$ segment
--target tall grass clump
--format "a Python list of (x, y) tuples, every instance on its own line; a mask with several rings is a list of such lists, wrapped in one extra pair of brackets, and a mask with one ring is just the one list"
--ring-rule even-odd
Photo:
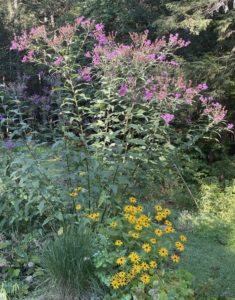
[(61, 297), (61, 299), (89, 299), (95, 288), (97, 294), (98, 286), (98, 282), (95, 276), (95, 268), (92, 259), (95, 250), (94, 243), (94, 235), (89, 229), (82, 226), (68, 228), (63, 235), (57, 237), (46, 244), (43, 251), (42, 258), (43, 263), (49, 283), (52, 283), (57, 292)]

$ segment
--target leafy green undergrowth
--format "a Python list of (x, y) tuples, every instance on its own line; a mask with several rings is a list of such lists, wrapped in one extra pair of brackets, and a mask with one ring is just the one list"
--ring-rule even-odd
[(217, 220), (212, 228), (211, 224), (202, 223), (197, 229), (187, 233), (188, 239), (187, 246), (180, 266), (193, 274), (193, 287), (196, 291), (197, 299), (235, 299), (235, 233), (234, 226), (235, 228), (235, 223), (223, 224)]

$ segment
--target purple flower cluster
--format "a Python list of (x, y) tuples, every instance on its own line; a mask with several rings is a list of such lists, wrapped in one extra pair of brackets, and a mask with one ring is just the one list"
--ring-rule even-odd
[(118, 93), (120, 97), (125, 96), (128, 90), (128, 86), (126, 84), (122, 84), (119, 89), (118, 92)]
[(197, 90), (200, 92), (201, 91), (207, 90), (208, 89), (208, 85), (206, 83), (202, 83), (197, 86)]
[(4, 142), (4, 146), (7, 150), (11, 150), (16, 147), (15, 146), (15, 145), (12, 140), (8, 139), (10, 140), (8, 140)]
[(96, 24), (94, 33), (93, 34), (97, 41), (99, 46), (103, 46), (108, 43), (108, 39), (105, 34), (104, 31), (104, 25), (101, 23), (97, 24)]
[(92, 80), (92, 77), (90, 73), (91, 71), (91, 67), (86, 67), (82, 70), (80, 70), (78, 71), (80, 75), (83, 79), (84, 80), (88, 82)]
[(176, 117), (172, 114), (167, 113), (162, 115), (161, 116), (161, 117), (165, 122), (167, 125)]
[(61, 64), (64, 60), (64, 59), (62, 56), (58, 56), (54, 62), (52, 63), (56, 66), (62, 65)]
[(223, 121), (227, 113), (227, 112), (223, 106), (219, 103), (217, 102), (213, 102), (214, 103), (210, 103), (212, 104), (203, 110), (204, 114), (211, 115), (215, 124), (217, 124), (222, 121)]
[(75, 25), (77, 26), (81, 26), (84, 29), (88, 29), (94, 25), (95, 21), (90, 19), (86, 19), (84, 16), (80, 16), (82, 17), (78, 17), (75, 21)]
[(186, 46), (190, 45), (191, 42), (189, 41), (184, 41), (183, 39), (179, 38), (179, 34), (178, 33), (174, 34), (176, 35), (170, 34), (169, 39), (169, 44), (176, 46), (184, 47), (188, 47)]
[(234, 128), (234, 124), (230, 123), (228, 124), (227, 125), (227, 129), (231, 130), (232, 129)]
[(0, 115), (0, 122), (4, 121), (5, 119), (5, 118), (1, 113)]
[(27, 55), (23, 56), (22, 60), (21, 60), (23, 63), (32, 61), (34, 57), (34, 51), (32, 50), (30, 51), (29, 51)]

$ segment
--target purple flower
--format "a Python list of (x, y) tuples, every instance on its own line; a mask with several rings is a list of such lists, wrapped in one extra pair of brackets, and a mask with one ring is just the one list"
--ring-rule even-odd
[(4, 147), (8, 150), (12, 150), (15, 146), (15, 144), (11, 141), (13, 140), (8, 139), (10, 140), (5, 141), (4, 143)]
[(34, 56), (34, 51), (29, 51), (27, 55), (23, 56), (22, 60), (20, 61), (24, 62), (22, 63), (32, 61)]
[(231, 129), (229, 130), (233, 129), (234, 125), (235, 124), (230, 123), (227, 125), (227, 129)]
[(85, 20), (85, 17), (83, 16), (79, 17), (75, 20), (75, 22), (78, 26), (79, 25)]
[(145, 101), (148, 101), (152, 99), (154, 95), (154, 92), (148, 89), (145, 89), (144, 98)]
[(96, 31), (103, 31), (104, 29), (104, 25), (101, 23), (97, 24), (95, 27)]
[(206, 89), (208, 89), (208, 85), (206, 83), (202, 83), (197, 86), (198, 91), (208, 90)]
[(85, 74), (83, 77), (84, 80), (88, 82), (92, 80), (92, 78), (90, 74)]
[(174, 34), (176, 35), (170, 34), (169, 41), (170, 44), (177, 44), (179, 35), (178, 33)]
[(122, 84), (119, 89), (118, 94), (119, 92), (119, 96), (125, 96), (127, 92), (128, 88), (129, 87), (125, 84)]
[(179, 66), (179, 62), (178, 64), (177, 62), (173, 60), (169, 62), (171, 63), (170, 64), (173, 66)]
[(96, 40), (97, 40), (99, 45), (102, 46), (106, 44), (107, 44), (108, 40), (106, 36), (104, 35), (106, 34), (100, 34), (96, 36)]
[(93, 65), (95, 66), (100, 64), (100, 57), (98, 53), (95, 53), (92, 58)]
[(11, 40), (11, 45), (10, 50), (18, 50), (19, 45), (14, 39), (12, 42)]
[(165, 54), (161, 54), (157, 56), (157, 60), (162, 61), (164, 61), (166, 59), (166, 55)]
[(0, 122), (5, 120), (5, 118), (1, 113), (0, 116)]
[(57, 57), (55, 61), (53, 63), (54, 65), (59, 66), (64, 60), (65, 59), (61, 56), (60, 56), (58, 57)]
[(39, 95), (35, 94), (31, 96), (30, 99), (33, 103), (37, 104), (47, 99), (45, 98), (47, 97)]
[(156, 58), (156, 54), (148, 54), (147, 57), (150, 61), (154, 61)]
[(91, 81), (92, 79), (92, 77), (90, 73), (91, 69), (91, 67), (86, 67), (82, 70), (77, 71), (79, 72), (79, 73), (85, 81)]
[(172, 114), (167, 113), (162, 115), (161, 114), (161, 118), (166, 122), (164, 123), (168, 124), (176, 117)]
[(191, 104), (193, 100), (191, 99), (193, 98), (186, 98), (185, 102), (189, 104)]
[(85, 57), (90, 58), (92, 57), (90, 51), (88, 51), (85, 53)]
[(180, 93), (176, 93), (175, 96), (176, 100), (177, 99), (181, 98), (182, 95)]

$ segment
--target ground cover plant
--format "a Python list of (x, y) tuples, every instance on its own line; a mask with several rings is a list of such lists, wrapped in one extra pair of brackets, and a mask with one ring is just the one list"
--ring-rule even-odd
[[(186, 77), (182, 67), (183, 59), (176, 54), (179, 49), (186, 48), (191, 42), (181, 38), (178, 33), (150, 40), (147, 30), (142, 33), (130, 33), (129, 43), (123, 44), (116, 41), (114, 32), (106, 35), (104, 25), (80, 16), (72, 22), (53, 30), (42, 25), (14, 37), (10, 49), (17, 52), (23, 63), (27, 63), (41, 71), (39, 75), (45, 86), (41, 94), (28, 95), (24, 90), (24, 85), (8, 86), (3, 89), (1, 99), (1, 133), (4, 140), (1, 151), (2, 160), (0, 193), (1, 199), (1, 210), (0, 228), (3, 233), (2, 244), (2, 295), (11, 299), (20, 299), (34, 291), (41, 291), (50, 285), (54, 287), (48, 297), (66, 299), (197, 299), (201, 297), (233, 297), (234, 287), (226, 282), (221, 281), (221, 289), (212, 287), (219, 284), (213, 276), (195, 266), (198, 259), (203, 262), (203, 250), (196, 243), (202, 243), (204, 251), (209, 251), (209, 240), (219, 249), (213, 254), (216, 258), (223, 244), (232, 239), (224, 233), (235, 234), (231, 229), (234, 223), (234, 201), (233, 173), (229, 178), (209, 176), (212, 171), (203, 160), (203, 148), (219, 142), (223, 134), (231, 134), (234, 125), (226, 121), (227, 110), (208, 93), (208, 85), (204, 82), (195, 84)], [(13, 244), (9, 230), (24, 237), (33, 232), (35, 248), (31, 250), (22, 240), (23, 254), (11, 252), (13, 257), (25, 257), (14, 266), (5, 249)], [(41, 253), (39, 262), (33, 262), (30, 252)], [(207, 288), (199, 278), (201, 273), (212, 286)], [(231, 264), (233, 247), (229, 247), (229, 257), (225, 264)], [(204, 241), (208, 234), (210, 239)], [(190, 246), (187, 253), (187, 242)]]

